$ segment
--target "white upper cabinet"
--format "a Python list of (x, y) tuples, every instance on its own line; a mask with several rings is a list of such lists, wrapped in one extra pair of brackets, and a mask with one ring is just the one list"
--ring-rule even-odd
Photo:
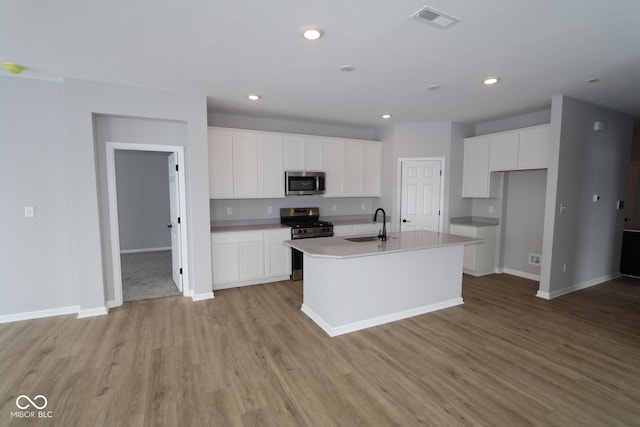
[(534, 169), (544, 169), (548, 167), (550, 128), (548, 124), (465, 139), (463, 175), (463, 197), (488, 198), (497, 196), (499, 185), (499, 172)]
[(490, 154), (490, 171), (505, 171), (547, 168), (548, 164), (549, 136), (550, 125), (541, 125), (512, 131), (489, 135), (491, 141)]
[(324, 159), (326, 175), (326, 190), (325, 197), (379, 197), (381, 193), (381, 143), (373, 141), (344, 140), (335, 138), (325, 140), (324, 149)]
[(545, 125), (524, 129), (519, 132), (519, 146), (518, 165), (519, 169), (543, 169), (548, 167), (549, 150), (550, 140), (550, 125)]
[(382, 143), (365, 143), (363, 146), (363, 196), (372, 196), (377, 197), (381, 196), (381, 170), (382, 148)]
[(284, 198), (284, 171), (326, 171), (326, 197), (379, 197), (381, 193), (381, 157), (382, 147), (381, 142), (265, 132), (211, 127), (208, 131), (209, 139), (209, 177), (210, 199), (258, 198)]
[(325, 171), (323, 159), (323, 140), (318, 138), (305, 138), (305, 170), (312, 171)]
[(278, 134), (258, 134), (259, 172), (259, 196), (263, 198), (281, 198), (285, 196), (284, 191), (283, 136)]
[(492, 171), (498, 171), (513, 170), (518, 168), (518, 149), (519, 135), (517, 131), (512, 133), (504, 133), (490, 136), (489, 170)]
[(489, 170), (490, 150), (490, 137), (475, 137), (465, 139), (464, 144), (463, 188), (462, 197), (488, 198), (497, 196), (497, 184), (495, 179), (492, 180), (492, 175)]
[(324, 171), (323, 156), (323, 140), (319, 138), (307, 137), (295, 135), (284, 135), (284, 170), (289, 171)]
[(266, 133), (243, 131), (227, 129), (209, 128), (208, 132), (209, 140), (209, 177), (210, 199), (256, 198), (284, 198), (283, 140), (282, 135)]
[(325, 197), (340, 197), (345, 195), (345, 143), (341, 140), (327, 140), (324, 144), (324, 162), (326, 166), (325, 170), (326, 174), (326, 182)]
[(210, 198), (230, 199), (234, 197), (233, 176), (233, 166), (232, 162), (233, 156), (233, 143), (231, 131), (227, 131), (209, 128), (208, 133), (209, 186)]
[(257, 135), (252, 133), (233, 132), (233, 155), (232, 159), (233, 169), (233, 180), (234, 196), (237, 198), (258, 198), (258, 148)]

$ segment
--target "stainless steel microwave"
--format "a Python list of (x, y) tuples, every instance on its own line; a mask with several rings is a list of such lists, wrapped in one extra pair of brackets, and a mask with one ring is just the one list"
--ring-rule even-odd
[(325, 193), (325, 183), (326, 173), (324, 172), (310, 171), (285, 171), (285, 195), (316, 195)]

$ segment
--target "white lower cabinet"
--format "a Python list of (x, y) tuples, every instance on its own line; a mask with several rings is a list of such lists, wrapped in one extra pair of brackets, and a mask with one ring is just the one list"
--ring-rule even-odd
[(218, 232), (211, 234), (213, 278), (214, 290), (288, 279), (291, 272), (291, 260), (290, 249), (281, 242), (290, 239), (290, 228), (276, 230), (256, 231)]
[(465, 245), (464, 250), (464, 255), (463, 272), (475, 276), (480, 276), (494, 273), (496, 266), (496, 246), (497, 226), (476, 226), (457, 224), (451, 224), (449, 233), (472, 238), (482, 239), (483, 242), (475, 244)]
[(265, 277), (289, 276), (291, 273), (291, 249), (283, 244), (283, 241), (291, 239), (291, 232), (288, 228), (284, 230), (265, 231), (264, 235), (265, 259)]

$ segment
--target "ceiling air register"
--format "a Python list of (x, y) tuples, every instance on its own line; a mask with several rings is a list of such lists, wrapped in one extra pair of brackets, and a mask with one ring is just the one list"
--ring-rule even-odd
[(442, 29), (447, 29), (451, 27), (460, 21), (460, 19), (454, 17), (435, 10), (426, 6), (410, 16), (415, 20), (435, 26)]

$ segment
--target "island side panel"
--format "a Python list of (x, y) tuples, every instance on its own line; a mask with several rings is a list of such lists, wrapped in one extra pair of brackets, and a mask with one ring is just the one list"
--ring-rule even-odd
[(330, 335), (334, 336), (460, 304), (462, 303), (462, 280), (463, 244), (411, 251), (350, 258), (328, 258), (305, 255), (304, 263), (303, 304), (302, 310)]

